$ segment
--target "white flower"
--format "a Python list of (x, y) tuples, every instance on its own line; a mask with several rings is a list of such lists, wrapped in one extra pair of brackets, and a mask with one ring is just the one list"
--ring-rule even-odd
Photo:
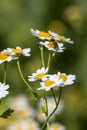
[(11, 123), (12, 124), (8, 126), (7, 129), (8, 130), (28, 130), (28, 128), (27, 124), (25, 120), (16, 120), (15, 122)]
[(48, 31), (51, 36), (54, 40), (65, 42), (73, 44), (73, 40), (72, 42), (70, 38), (67, 38), (56, 33), (49, 31)]
[(50, 126), (50, 130), (66, 130), (65, 126), (59, 123), (52, 123)]
[(54, 41), (46, 41), (44, 42), (43, 42), (38, 43), (44, 46), (49, 50), (57, 52), (64, 52), (62, 51), (66, 48), (62, 47), (65, 45), (62, 43), (61, 43)]
[(7, 51), (8, 50), (5, 50), (1, 52), (0, 55), (0, 64), (7, 61), (8, 62), (9, 62), (14, 59), (13, 58)]
[(32, 34), (32, 35), (36, 36), (40, 39), (45, 40), (45, 39), (50, 40), (51, 38), (50, 34), (47, 32), (36, 30), (30, 29), (30, 30)]
[(6, 90), (9, 88), (9, 85), (5, 85), (5, 83), (1, 83), (0, 81), (0, 99), (6, 97), (6, 95), (8, 95), (10, 93)]
[(15, 111), (15, 113), (18, 119), (19, 117), (21, 120), (21, 118), (25, 119), (30, 118), (35, 116), (34, 113), (34, 109), (30, 107), (29, 102), (26, 97), (25, 95), (18, 95), (14, 97), (10, 97), (7, 101), (7, 105), (14, 109)]
[(29, 104), (28, 100), (27, 100), (26, 96), (22, 95), (18, 95), (14, 97), (10, 97), (8, 100), (8, 105), (9, 105), (17, 111), (19, 111), (23, 109), (28, 108)]
[(64, 73), (62, 73), (58, 72), (57, 75), (58, 79), (61, 80), (61, 84), (60, 85), (61, 87), (64, 86), (73, 84), (75, 79), (76, 79), (76, 76), (71, 74), (67, 75)]
[(61, 82), (62, 81), (58, 80), (57, 76), (53, 75), (49, 75), (49, 78), (46, 80), (40, 83), (41, 86), (42, 87), (38, 88), (38, 90), (42, 90), (43, 89), (47, 91), (48, 91), (52, 88), (57, 87), (58, 88)]
[(26, 120), (20, 119), (22, 120), (17, 120), (12, 123), (11, 121), (11, 126), (10, 124), (7, 128), (7, 130), (40, 130), (39, 126), (38, 126), (37, 122), (33, 121), (35, 120), (31, 120), (27, 119), (29, 120), (25, 119)]
[(45, 69), (43, 66), (41, 69), (37, 69), (35, 74), (34, 72), (32, 75), (33, 76), (28, 76), (28, 80), (30, 81), (34, 81), (42, 79), (43, 81), (45, 79), (45, 75), (48, 71), (48, 68)]
[(22, 48), (18, 46), (15, 48), (7, 48), (7, 52), (12, 56), (14, 56), (14, 59), (17, 59), (20, 55), (29, 56), (30, 56), (30, 53), (31, 49), (29, 48), (22, 49)]

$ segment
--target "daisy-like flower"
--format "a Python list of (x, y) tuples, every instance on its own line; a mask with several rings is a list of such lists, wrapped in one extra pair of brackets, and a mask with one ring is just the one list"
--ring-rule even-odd
[(8, 96), (9, 92), (7, 90), (9, 87), (9, 85), (4, 84), (6, 83), (1, 83), (0, 81), (0, 99), (6, 97), (7, 94)]
[(43, 66), (41, 69), (37, 69), (35, 74), (34, 72), (32, 75), (33, 76), (28, 76), (28, 80), (32, 82), (32, 81), (41, 80), (39, 79), (44, 80), (46, 77), (46, 73), (48, 72), (48, 68), (45, 69)]
[(7, 129), (8, 130), (40, 130), (39, 126), (38, 126), (37, 122), (36, 122), (33, 120), (26, 120), (20, 119), (22, 120), (16, 120), (15, 122), (11, 123), (12, 124), (8, 126)]
[(30, 53), (31, 49), (29, 48), (22, 49), (22, 48), (18, 46), (15, 48), (7, 48), (7, 51), (12, 57), (13, 55), (16, 60), (20, 55), (29, 56), (30, 56)]
[(63, 87), (64, 86), (73, 84), (75, 79), (76, 79), (76, 76), (71, 74), (67, 75), (64, 73), (62, 73), (58, 72), (57, 74), (58, 80), (61, 80), (61, 82), (60, 86)]
[(23, 119), (21, 118), (26, 119), (27, 119), (35, 116), (34, 112), (35, 114), (34, 110), (30, 105), (28, 100), (25, 95), (18, 95), (15, 97), (10, 97), (7, 101), (7, 105), (14, 109), (15, 111), (15, 117), (18, 119)]
[(10, 123), (12, 124), (8, 126), (7, 129), (8, 130), (28, 130), (28, 127), (26, 121), (22, 120), (18, 120), (16, 121), (12, 123)]
[(46, 47), (48, 50), (58, 52), (64, 52), (62, 51), (66, 48), (62, 47), (65, 45), (62, 43), (60, 43), (56, 41), (52, 40), (50, 41), (49, 41), (42, 42), (38, 43)]
[(1, 63), (8, 61), (6, 62), (10, 62), (13, 58), (7, 51), (8, 50), (5, 50), (1, 52), (0, 55), (0, 64), (3, 64)]
[(48, 31), (51, 36), (53, 39), (58, 41), (65, 42), (73, 44), (73, 41), (69, 38), (67, 38), (56, 33), (49, 31)]
[(39, 39), (44, 40), (46, 39), (49, 40), (51, 39), (51, 35), (47, 32), (36, 30), (30, 29), (30, 30), (32, 34), (33, 35), (38, 37)]
[(50, 130), (66, 130), (65, 126), (59, 123), (52, 123), (50, 126)]
[(58, 80), (57, 76), (53, 75), (49, 75), (49, 78), (46, 80), (40, 83), (41, 86), (42, 87), (38, 88), (38, 90), (42, 90), (43, 89), (47, 91), (48, 91), (52, 88), (57, 87), (60, 85), (61, 81), (62, 80)]

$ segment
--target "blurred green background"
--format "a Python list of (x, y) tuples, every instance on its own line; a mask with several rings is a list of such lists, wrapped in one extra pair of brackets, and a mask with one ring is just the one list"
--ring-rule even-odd
[[(76, 80), (74, 85), (67, 87), (66, 86), (63, 90), (62, 98), (64, 102), (65, 106), (63, 114), (59, 117), (57, 117), (57, 120), (64, 124), (66, 126), (66, 130), (86, 130), (87, 128), (87, 1), (85, 0), (30, 0), (1, 0), (0, 3), (0, 51), (8, 47), (13, 47), (20, 46), (24, 48), (28, 48), (29, 46), (32, 50), (31, 53), (31, 57), (27, 58), (28, 57), (22, 57), (21, 60), (21, 66), (24, 76), (26, 77), (36, 70), (37, 68), (41, 66), (40, 55), (40, 51), (38, 47), (37, 42), (39, 42), (39, 39), (31, 35), (30, 30), (30, 28), (42, 30), (46, 31), (50, 30), (65, 36), (69, 37), (74, 41), (74, 45), (67, 44), (66, 46), (66, 50), (62, 53), (58, 53), (54, 58), (52, 62), (50, 72), (55, 73), (58, 71), (64, 72), (68, 74), (70, 73), (72, 74), (76, 74)], [(10, 95), (15, 95), (18, 93), (23, 93), (26, 91), (26, 87), (22, 81), (17, 70), (17, 68), (16, 61), (11, 61), (13, 62), (8, 63), (7, 76), (7, 83), (9, 83), (11, 87), (10, 88)], [(2, 83), (3, 77), (3, 66), (1, 63), (0, 68), (0, 80)]]

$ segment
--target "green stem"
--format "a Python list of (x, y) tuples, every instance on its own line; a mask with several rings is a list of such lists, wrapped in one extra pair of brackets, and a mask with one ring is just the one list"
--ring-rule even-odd
[(7, 62), (4, 62), (4, 77), (3, 82), (6, 83), (7, 71)]
[[(44, 102), (45, 112), (46, 118), (48, 118), (48, 107), (47, 100), (48, 99), (44, 98)], [(46, 124), (47, 126), (47, 130), (49, 130), (49, 122), (48, 120)]]
[(58, 101), (56, 105), (56, 106), (52, 112), (46, 119), (45, 123), (42, 125), (41, 130), (43, 130), (47, 123), (51, 117), (55, 112), (57, 109), (61, 98), (62, 88), (60, 86), (60, 91)]
[(41, 54), (41, 58), (42, 66), (45, 67), (44, 58), (43, 47), (42, 45), (40, 48)]
[(48, 68), (50, 68), (51, 57), (51, 53), (49, 52), (48, 60), (47, 67)]
[(57, 102), (55, 94), (53, 89), (51, 87), (51, 91), (55, 101), (55, 102), (57, 106)]
[(27, 86), (29, 89), (33, 91), (33, 90), (29, 84), (28, 84), (23, 75), (21, 69), (19, 60), (17, 60), (18, 70), (21, 77), (23, 81)]

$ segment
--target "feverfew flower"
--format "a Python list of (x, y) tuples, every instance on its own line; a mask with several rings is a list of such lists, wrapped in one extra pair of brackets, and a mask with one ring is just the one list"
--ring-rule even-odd
[(60, 43), (56, 41), (52, 40), (50, 41), (40, 42), (39, 44), (44, 46), (49, 50), (57, 52), (64, 52), (62, 51), (66, 48), (62, 47), (65, 45), (62, 43)]
[(50, 126), (50, 130), (66, 130), (65, 126), (59, 123), (52, 123)]
[(40, 130), (39, 126), (38, 126), (37, 122), (36, 122), (33, 120), (24, 120), (20, 119), (22, 120), (16, 120), (15, 122), (11, 123), (12, 124), (8, 126), (7, 129), (8, 130)]
[(10, 93), (6, 90), (9, 88), (9, 85), (5, 85), (5, 83), (1, 83), (0, 81), (0, 99), (6, 97), (6, 95), (8, 95)]
[(64, 73), (62, 73), (58, 72), (57, 74), (58, 80), (61, 80), (61, 82), (60, 86), (63, 87), (64, 86), (73, 84), (75, 79), (76, 79), (76, 76), (71, 74), (67, 75)]
[(41, 87), (39, 88), (38, 89), (38, 90), (42, 90), (43, 89), (47, 91), (48, 91), (52, 88), (56, 87), (60, 87), (59, 86), (61, 82), (61, 80), (58, 80), (57, 76), (53, 75), (49, 75), (49, 78), (46, 80), (40, 83)]
[(7, 129), (8, 130), (28, 130), (28, 128), (27, 124), (25, 120), (15, 120), (17, 121), (10, 123), (12, 124), (8, 126)]
[(0, 64), (7, 61), (8, 62), (9, 62), (14, 58), (5, 50), (1, 52), (0, 55)]
[(15, 48), (7, 48), (7, 51), (12, 57), (13, 55), (16, 60), (20, 55), (26, 56), (30, 56), (30, 53), (31, 49), (29, 48), (22, 49), (22, 48), (18, 46)]
[(9, 106), (15, 110), (15, 113), (17, 117), (17, 119), (20, 118), (21, 120), (21, 118), (25, 119), (29, 118), (34, 117), (34, 109), (30, 107), (29, 102), (26, 97), (25, 95), (18, 95), (14, 97), (10, 97), (7, 101), (8, 106)]
[(21, 110), (29, 107), (29, 103), (26, 97), (27, 96), (22, 95), (18, 95), (14, 97), (10, 97), (8, 100), (8, 105), (10, 105), (10, 107), (15, 109), (15, 111), (20, 111)]
[(45, 40), (45, 39), (50, 40), (51, 38), (50, 34), (47, 32), (36, 30), (30, 29), (30, 30), (32, 34), (32, 35), (36, 36), (40, 39)]
[(51, 36), (53, 39), (58, 41), (65, 42), (73, 44), (73, 40), (72, 42), (70, 38), (67, 38), (56, 33), (49, 31), (48, 31)]
[(48, 71), (48, 68), (45, 69), (43, 66), (41, 69), (37, 69), (35, 74), (34, 72), (32, 75), (33, 76), (28, 76), (28, 80), (32, 82), (32, 81), (41, 80), (39, 79), (44, 80), (45, 78), (45, 76)]

